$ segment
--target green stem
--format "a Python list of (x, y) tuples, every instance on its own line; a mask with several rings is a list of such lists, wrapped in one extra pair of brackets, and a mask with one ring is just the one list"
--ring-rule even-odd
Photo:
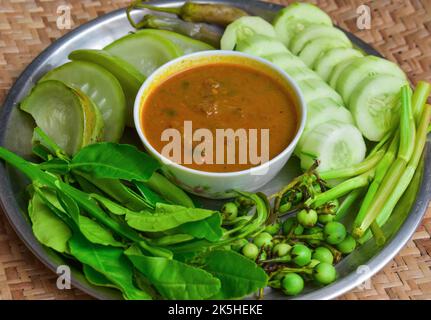
[(426, 104), (417, 132), (417, 139), (414, 146), (414, 151), (410, 161), (407, 165), (403, 159), (397, 159), (385, 177), (381, 187), (378, 192), (375, 199), (371, 205), (366, 216), (360, 225), (354, 229), (354, 235), (359, 238), (363, 236), (365, 232), (377, 216), (383, 212), (387, 211), (384, 215), (390, 215), (396, 204), (409, 185), (417, 168), (422, 153), (426, 143), (427, 129), (431, 115), (431, 107)]
[(308, 199), (305, 203), (306, 206), (312, 206), (314, 209), (328, 202), (329, 201), (337, 199), (349, 193), (350, 191), (367, 186), (374, 175), (375, 169), (371, 169), (371, 170), (353, 178), (351, 178), (339, 184), (333, 188), (327, 191), (317, 195), (315, 198)]
[(180, 7), (169, 8), (165, 7), (158, 7), (150, 5), (148, 5), (140, 3), (135, 3), (131, 5), (133, 9), (147, 9), (153, 11), (167, 13), (175, 14), (176, 15), (180, 15), (182, 10), (182, 8)]
[(374, 198), (379, 188), (381, 183), (394, 160), (398, 149), (399, 140), (399, 136), (398, 131), (392, 140), (391, 144), (388, 150), (383, 158), (378, 165), (376, 169), (376, 173), (374, 179), (371, 184), (362, 202), (361, 206), (353, 224), (354, 228), (360, 225), (368, 211), (368, 209)]
[(350, 178), (368, 171), (375, 167), (383, 157), (386, 151), (385, 148), (379, 150), (369, 157), (362, 162), (352, 166), (348, 168), (346, 168), (331, 170), (319, 173), (320, 178), (324, 180)]
[(169, 201), (175, 204), (181, 205), (185, 207), (193, 208), (194, 204), (190, 197), (181, 189), (172, 183), (166, 178), (162, 175), (156, 172), (155, 171), (148, 181), (142, 182), (146, 185), (151, 189), (159, 194), (164, 198)]
[(401, 110), (400, 123), (400, 145), (398, 154), (398, 158), (402, 159), (407, 163), (410, 159), (414, 149), (415, 141), (415, 133), (416, 135), (415, 123), (412, 106), (411, 99), (412, 93), (410, 87), (407, 85), (402, 87), (401, 92), (402, 106)]
[(334, 220), (338, 221), (345, 217), (353, 205), (360, 198), (364, 191), (364, 188), (358, 188), (349, 193), (343, 201), (340, 206), (336, 213)]
[(420, 117), (423, 113), (423, 109), (429, 95), (430, 95), (431, 91), (431, 84), (427, 82), (423, 81), (419, 81), (417, 85), (413, 94), (412, 101), (413, 112), (414, 114), (416, 124), (419, 125), (420, 119)]
[(380, 227), (376, 221), (375, 221), (371, 224), (370, 228), (374, 236), (377, 246), (382, 246), (385, 244), (386, 240), (386, 238), (383, 232)]

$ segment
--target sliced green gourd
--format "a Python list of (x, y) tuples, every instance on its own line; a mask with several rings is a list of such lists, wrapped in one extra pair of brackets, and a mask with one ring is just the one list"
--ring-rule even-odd
[(302, 61), (297, 57), (289, 53), (288, 54), (284, 53), (276, 53), (278, 54), (265, 55), (261, 57), (271, 62), (276, 65), (283, 70), (289, 68), (306, 68), (308, 69)]
[(75, 50), (69, 54), (69, 59), (76, 61), (78, 60), (91, 62), (103, 67), (115, 76), (118, 80), (123, 90), (126, 100), (127, 109), (126, 112), (126, 122), (128, 126), (132, 127), (134, 126), (133, 113), (134, 104), (137, 93), (145, 79), (145, 77), (135, 68), (120, 58), (113, 56), (107, 52), (102, 50)]
[(255, 34), (248, 37), (240, 39), (237, 44), (236, 50), (244, 53), (261, 57), (271, 55), (278, 54), (282, 54), (294, 57), (284, 45), (279, 41), (277, 39), (262, 35)]
[(90, 143), (99, 134), (101, 129), (96, 118), (101, 116), (96, 107), (92, 107), (88, 98), (86, 102), (82, 99), (83, 95), (77, 94), (77, 91), (56, 80), (47, 80), (36, 85), (31, 92), (21, 103), (20, 108), (24, 111), (32, 115), (38, 127), (39, 127), (54, 140), (54, 142), (58, 145), (70, 155), (74, 154), (85, 145)]
[(332, 72), (336, 65), (344, 61), (346, 61), (356, 57), (361, 57), (364, 55), (360, 51), (352, 48), (335, 48), (330, 50), (329, 50), (319, 57), (315, 63), (314, 68), (316, 72), (323, 80), (328, 81)]
[(220, 46), (222, 50), (235, 50), (238, 41), (243, 40), (255, 34), (257, 34), (273, 38), (276, 38), (276, 33), (273, 26), (268, 22), (261, 17), (253, 16), (246, 16), (240, 18), (236, 20), (232, 23), (228, 25), (221, 39)]
[(58, 80), (71, 87), (78, 89), (84, 93), (96, 104), (102, 115), (105, 124), (104, 137), (104, 141), (118, 142), (122, 136), (125, 124), (126, 112), (126, 106), (125, 97), (121, 86), (116, 78), (109, 72), (105, 69), (93, 63), (81, 61), (73, 61), (52, 70), (45, 75), (40, 81), (53, 80)]
[(353, 46), (350, 42), (348, 43), (339, 39), (335, 38), (319, 38), (308, 42), (299, 54), (299, 57), (308, 67), (313, 68), (316, 61), (320, 56), (324, 54), (325, 51), (335, 48), (347, 48)]
[(299, 86), (303, 95), (305, 102), (308, 103), (314, 100), (326, 98), (332, 98), (336, 103), (341, 104), (343, 103), (342, 98), (330, 87), (321, 79), (306, 79), (298, 82), (298, 86)]
[(124, 60), (133, 66), (143, 75), (147, 77), (156, 69), (167, 62), (183, 55), (183, 51), (172, 42), (158, 35), (138, 32), (120, 38), (104, 48), (104, 50), (115, 56)]
[(301, 165), (302, 169), (307, 169), (317, 160), (321, 161), (317, 170), (321, 171), (342, 168), (347, 168), (362, 161), (365, 157), (366, 151), (366, 146), (363, 138), (359, 130), (354, 125), (343, 123), (336, 121), (330, 121), (317, 126), (312, 130), (308, 132), (303, 142), (300, 154)]
[(357, 87), (351, 99), (350, 109), (353, 115), (358, 128), (366, 138), (372, 141), (378, 141), (382, 139), (384, 135), (392, 129), (398, 124), (400, 113), (400, 88), (408, 82), (404, 79), (388, 75), (376, 75), (369, 78), (364, 79)]
[(279, 39), (287, 46), (289, 46), (291, 39), (305, 28), (309, 24), (320, 24), (332, 26), (332, 20), (327, 14), (315, 5), (307, 3), (294, 3), (279, 11), (273, 22), (273, 24)]
[(336, 65), (333, 69), (329, 78), (329, 85), (333, 88), (335, 89), (337, 85), (338, 80), (341, 74), (350, 64), (359, 59), (361, 58), (359, 57), (357, 58), (352, 58), (341, 62)]
[(211, 50), (215, 50), (215, 48), (208, 44), (203, 42), (183, 35), (178, 33), (166, 30), (150, 29), (146, 29), (136, 32), (141, 33), (153, 34), (164, 38), (172, 42), (180, 48), (181, 48), (184, 54), (187, 54), (195, 52)]
[(296, 55), (299, 54), (308, 42), (318, 39), (323, 38), (331, 38), (338, 39), (348, 45), (351, 43), (348, 37), (340, 30), (332, 26), (328, 26), (319, 24), (311, 24), (306, 26), (304, 30), (295, 35), (295, 36), (289, 44), (289, 48), (292, 53)]
[(401, 79), (406, 79), (404, 72), (394, 63), (385, 59), (373, 56), (368, 56), (361, 58), (346, 67), (340, 75), (337, 84), (336, 89), (343, 98), (345, 102), (349, 105), (349, 100), (359, 83), (360, 83), (366, 78), (379, 74), (385, 74), (400, 78)]

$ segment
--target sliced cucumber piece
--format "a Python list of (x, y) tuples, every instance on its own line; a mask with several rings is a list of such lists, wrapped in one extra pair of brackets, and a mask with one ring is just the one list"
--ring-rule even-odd
[(291, 40), (296, 34), (304, 29), (307, 25), (312, 23), (315, 24), (332, 25), (332, 20), (327, 14), (315, 5), (307, 3), (294, 3), (279, 11), (273, 22), (274, 27), (278, 36), (285, 45), (288, 46)]
[(326, 98), (330, 98), (339, 104), (343, 104), (342, 98), (330, 87), (321, 79), (307, 79), (297, 82), (303, 94), (306, 104), (314, 100)]
[(358, 58), (352, 58), (341, 62), (336, 65), (331, 73), (329, 81), (329, 85), (333, 88), (335, 89), (336, 88), (339, 77), (344, 70), (352, 63), (357, 60), (361, 58), (360, 57)]
[(352, 48), (335, 48), (325, 52), (325, 53), (318, 58), (314, 66), (314, 70), (318, 73), (321, 78), (326, 81), (329, 81), (330, 76), (335, 66), (344, 61), (349, 60), (356, 57), (361, 57), (364, 55), (360, 51)]
[(379, 74), (385, 74), (400, 78), (401, 79), (406, 79), (404, 72), (394, 63), (385, 59), (373, 56), (368, 56), (361, 58), (346, 67), (341, 74), (337, 83), (336, 89), (343, 98), (345, 102), (349, 105), (349, 100), (359, 83), (360, 83), (366, 78)]
[(265, 55), (261, 57), (271, 62), (276, 65), (280, 68), (284, 70), (288, 68), (307, 68), (303, 62), (299, 58), (295, 56), (290, 53), (276, 53), (278, 54)]
[(104, 137), (104, 141), (118, 142), (122, 136), (125, 124), (126, 112), (126, 106), (125, 97), (121, 86), (116, 78), (109, 72), (105, 69), (93, 63), (81, 61), (74, 61), (65, 64), (48, 72), (40, 81), (53, 80), (58, 80), (73, 88), (78, 89), (87, 95), (97, 106), (101, 113), (105, 124)]
[(257, 34), (273, 38), (276, 38), (276, 33), (273, 26), (268, 22), (261, 17), (253, 16), (247, 16), (239, 18), (232, 23), (228, 25), (221, 39), (220, 46), (222, 50), (234, 50), (239, 40), (243, 40), (255, 34)]
[(308, 42), (300, 53), (299, 56), (304, 63), (311, 68), (313, 68), (316, 61), (320, 56), (324, 54), (325, 51), (335, 48), (347, 48), (352, 46), (351, 42), (347, 43), (336, 38), (319, 38)]
[(357, 87), (351, 98), (351, 110), (358, 128), (366, 138), (372, 141), (378, 141), (382, 139), (384, 135), (392, 129), (398, 124), (400, 113), (400, 88), (408, 82), (404, 79), (388, 75), (376, 75), (369, 78), (364, 79)]
[(324, 171), (334, 169), (351, 167), (351, 166), (360, 162), (365, 158), (366, 150), (366, 146), (363, 138), (359, 130), (354, 125), (343, 123), (336, 121), (329, 121), (318, 126), (308, 132), (304, 140), (300, 154), (301, 166), (304, 170), (308, 169), (314, 162), (317, 158), (320, 162), (318, 171)]
[(323, 38), (331, 38), (338, 39), (346, 44), (351, 46), (351, 42), (344, 32), (332, 26), (328, 26), (320, 24), (311, 24), (306, 26), (304, 30), (295, 35), (295, 36), (290, 43), (289, 48), (292, 53), (296, 55), (299, 54), (308, 42), (318, 39)]
[(145, 79), (145, 77), (141, 74), (131, 65), (119, 58), (113, 56), (107, 52), (102, 50), (77, 50), (69, 53), (69, 59), (76, 61), (78, 60), (91, 62), (103, 67), (114, 75), (118, 80), (123, 90), (126, 100), (127, 109), (126, 112), (126, 122), (128, 126), (132, 127), (134, 126), (133, 113), (134, 104), (137, 93)]
[(183, 55), (183, 51), (172, 42), (160, 36), (153, 34), (137, 32), (120, 38), (104, 48), (104, 50), (126, 61), (132, 65), (142, 74), (147, 77), (156, 69), (167, 62)]
[(153, 34), (164, 38), (172, 42), (180, 48), (181, 48), (184, 54), (187, 54), (195, 52), (211, 50), (215, 50), (215, 48), (208, 44), (203, 42), (183, 35), (178, 33), (166, 30), (150, 29), (146, 29), (136, 32), (141, 33)]
[(239, 39), (237, 43), (236, 50), (244, 53), (260, 57), (265, 56), (277, 54), (283, 54), (287, 56), (293, 56), (285, 46), (279, 41), (277, 39), (262, 35), (255, 34), (245, 38)]
[(340, 106), (333, 100), (329, 103), (323, 103), (323, 100), (330, 100), (332, 99), (321, 99), (313, 101), (307, 105), (307, 122), (302, 136), (298, 143), (297, 147), (301, 152), (302, 146), (307, 136), (307, 133), (315, 128), (320, 125), (327, 122), (333, 121), (337, 121), (341, 123), (345, 123), (349, 124), (354, 125), (354, 121), (351, 113), (345, 108)]
[[(90, 134), (86, 122), (86, 117), (92, 108), (87, 105), (85, 113), (81, 96), (76, 93), (77, 91), (56, 80), (47, 80), (36, 85), (31, 92), (21, 103), (20, 108), (24, 111), (32, 115), (38, 127), (39, 127), (54, 140), (54, 142), (58, 145), (70, 155), (74, 154), (88, 142)], [(84, 138), (84, 131), (86, 137)]]
[(320, 81), (321, 81), (321, 79), (317, 74), (307, 67), (299, 67), (293, 66), (295, 67), (291, 67), (283, 69), (286, 73), (290, 75), (294, 80), (298, 82), (303, 80), (312, 79), (316, 79)]

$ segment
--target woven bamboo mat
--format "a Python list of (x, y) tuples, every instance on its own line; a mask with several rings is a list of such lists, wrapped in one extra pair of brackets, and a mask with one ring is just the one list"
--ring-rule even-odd
[[(353, 0), (323, 0), (313, 2), (329, 13), (337, 24), (355, 34), (376, 48), (388, 58), (400, 64), (414, 82), (420, 79), (431, 81), (431, 0), (383, 0), (375, 1)], [(0, 0), (0, 103), (4, 100), (8, 90), (21, 72), (38, 54), (52, 42), (68, 31), (57, 29), (57, 8), (61, 5), (71, 6), (72, 28), (99, 16), (128, 4), (128, 0), (59, 0)], [(380, 272), (374, 276), (368, 287), (354, 290), (344, 295), (340, 299), (431, 299), (431, 206), (422, 224), (406, 247)], [(56, 276), (34, 257), (18, 238), (0, 211), (0, 299), (86, 299), (90, 298), (76, 289), (60, 291), (56, 288)], [(359, 30), (357, 26), (357, 8), (364, 3), (371, 8), (371, 30)], [(291, 1), (272, 1), (285, 4)]]

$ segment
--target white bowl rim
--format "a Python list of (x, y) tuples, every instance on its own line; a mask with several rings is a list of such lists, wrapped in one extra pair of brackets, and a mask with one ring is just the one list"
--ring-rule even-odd
[[(207, 50), (188, 54), (172, 60), (161, 66), (148, 77), (141, 86), (136, 96), (133, 111), (135, 128), (146, 149), (148, 149), (160, 158), (163, 163), (183, 171), (194, 174), (210, 177), (234, 177), (248, 174), (253, 175), (266, 167), (270, 168), (271, 165), (277, 162), (291, 153), (302, 135), (304, 130), (307, 117), (307, 108), (304, 97), (295, 80), (279, 67), (267, 60), (256, 56), (240, 52), (223, 50)], [(209, 57), (211, 56), (226, 56), (241, 57), (252, 60), (265, 65), (280, 74), (284, 80), (287, 80), (288, 84), (293, 90), (298, 100), (298, 107), (301, 112), (301, 118), (300, 125), (296, 133), (294, 138), (282, 152), (267, 162), (245, 170), (229, 172), (211, 172), (193, 169), (177, 163), (167, 158), (157, 151), (149, 142), (145, 136), (141, 124), (140, 114), (142, 97), (143, 93), (159, 74), (184, 60), (202, 57)]]

